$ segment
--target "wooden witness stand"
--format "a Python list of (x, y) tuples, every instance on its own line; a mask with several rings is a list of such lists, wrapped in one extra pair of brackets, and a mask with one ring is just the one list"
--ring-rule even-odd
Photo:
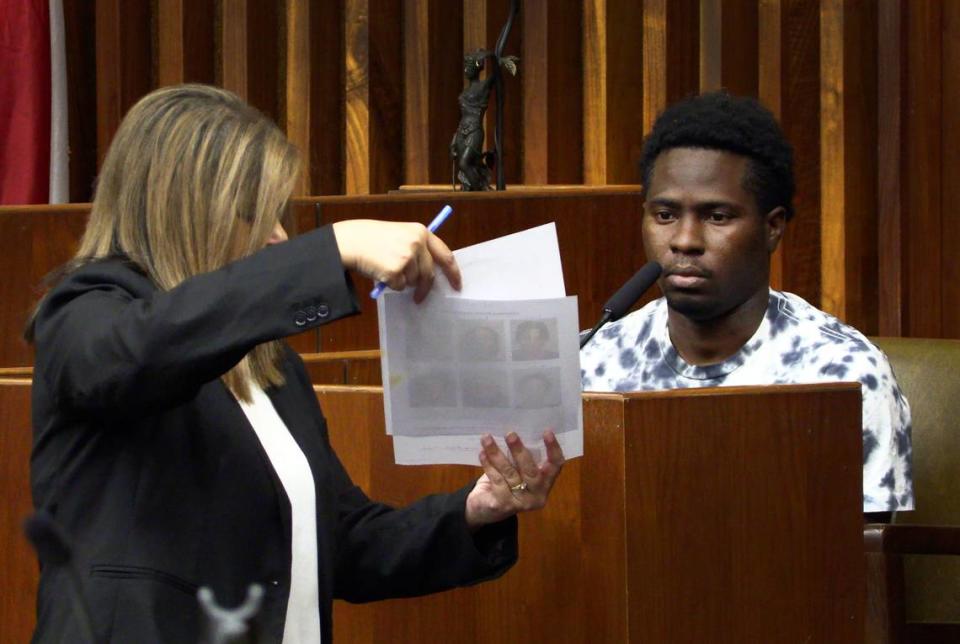
[[(336, 642), (521, 641), (584, 642), (856, 642), (864, 640), (864, 568), (862, 531), (860, 393), (856, 384), (689, 390), (625, 395), (589, 394), (584, 395), (585, 457), (567, 463), (545, 511), (521, 517), (519, 564), (498, 581), (422, 598), (356, 606), (339, 602), (334, 609)], [(391, 441), (384, 433), (381, 389), (374, 387), (317, 387), (337, 452), (356, 481), (371, 497), (401, 505), (426, 494), (453, 489), (474, 480), (479, 470), (462, 466), (404, 467), (393, 465)]]
[[(687, 390), (654, 393), (584, 395), (585, 457), (568, 462), (545, 510), (521, 517), (519, 563), (500, 580), (426, 597), (353, 606), (339, 601), (335, 607), (335, 637), (339, 643), (455, 641), (648, 642), (863, 642), (864, 578), (861, 502), (860, 392), (856, 383)], [(400, 505), (426, 494), (455, 489), (474, 480), (480, 469), (463, 466), (408, 467), (394, 466), (390, 439), (385, 435), (380, 387), (317, 386), (317, 393), (330, 427), (332, 443), (354, 479), (373, 498)], [(7, 589), (0, 604), (2, 641), (26, 641), (33, 629), (37, 563), (19, 528), (31, 508), (28, 481), (30, 437), (29, 380), (0, 378), (0, 468), (5, 502), (0, 508), (0, 563)]]

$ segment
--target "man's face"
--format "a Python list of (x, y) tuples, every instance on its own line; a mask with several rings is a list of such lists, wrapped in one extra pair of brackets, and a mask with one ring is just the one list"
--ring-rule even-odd
[(532, 326), (525, 328), (519, 339), (519, 343), (521, 350), (528, 352), (538, 352), (543, 350), (547, 339), (540, 328)]
[(499, 338), (493, 330), (485, 327), (480, 327), (476, 329), (475, 338), (477, 349), (481, 355), (488, 356), (496, 356), (499, 346)]
[(532, 407), (537, 407), (541, 406), (545, 403), (550, 386), (547, 380), (542, 377), (532, 376), (521, 380), (519, 388), (520, 398), (522, 404)]
[(693, 320), (708, 321), (729, 313), (769, 285), (769, 258), (783, 231), (783, 212), (781, 208), (765, 214), (758, 213), (755, 197), (742, 186), (749, 162), (746, 157), (727, 152), (690, 148), (674, 148), (663, 153), (656, 159), (650, 183), (647, 189), (642, 225), (644, 249), (648, 258), (659, 262), (664, 270), (659, 282), (670, 308)]

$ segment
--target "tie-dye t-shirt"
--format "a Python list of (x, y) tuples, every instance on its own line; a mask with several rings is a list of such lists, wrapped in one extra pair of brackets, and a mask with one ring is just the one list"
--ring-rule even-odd
[(771, 290), (767, 313), (754, 335), (737, 353), (721, 363), (704, 366), (688, 365), (675, 349), (668, 335), (666, 301), (662, 297), (603, 329), (580, 351), (582, 388), (586, 391), (614, 391), (621, 392), (695, 387), (811, 383), (833, 381), (859, 381), (863, 397), (863, 495), (865, 512), (913, 509), (911, 469), (911, 419), (909, 406), (897, 383), (885, 355), (854, 328), (817, 309), (798, 296)]

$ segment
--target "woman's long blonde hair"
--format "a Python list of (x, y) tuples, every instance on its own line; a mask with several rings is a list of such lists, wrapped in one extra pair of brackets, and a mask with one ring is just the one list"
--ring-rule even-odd
[[(209, 86), (192, 84), (161, 88), (140, 99), (125, 116), (109, 149), (99, 175), (90, 217), (78, 250), (65, 272), (104, 257), (122, 255), (141, 268), (160, 289), (169, 290), (194, 275), (214, 270), (263, 248), (286, 210), (298, 172), (298, 152), (273, 122), (230, 92)], [(280, 368), (281, 344), (270, 342), (256, 347), (222, 379), (239, 399), (250, 401), (250, 381), (264, 388), (284, 383)]]

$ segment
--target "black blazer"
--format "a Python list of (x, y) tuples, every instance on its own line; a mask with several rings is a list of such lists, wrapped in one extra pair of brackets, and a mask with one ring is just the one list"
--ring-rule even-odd
[[(112, 642), (194, 642), (198, 635), (197, 586), (210, 585), (223, 606), (240, 603), (250, 582), (264, 584), (263, 641), (281, 641), (290, 578), (290, 504), (246, 416), (219, 378), (258, 343), (287, 336), (356, 312), (357, 308), (331, 230), (321, 228), (210, 273), (198, 276), (165, 293), (123, 259), (99, 261), (73, 272), (49, 294), (35, 321), (36, 363), (33, 391), (34, 444), (31, 460), (31, 481), (35, 506), (49, 510), (72, 539), (99, 639)], [(356, 602), (429, 593), (499, 576), (516, 560), (516, 519), (469, 534), (463, 517), (467, 487), (454, 494), (433, 496), (400, 510), (372, 502), (351, 481), (329, 444), (325, 421), (300, 358), (287, 347), (283, 365), (286, 384), (267, 393), (309, 461), (316, 483), (321, 627), (325, 643), (331, 641), (331, 607), (334, 596)], [(61, 568), (46, 566), (41, 569), (35, 642), (70, 641), (78, 633)]]

